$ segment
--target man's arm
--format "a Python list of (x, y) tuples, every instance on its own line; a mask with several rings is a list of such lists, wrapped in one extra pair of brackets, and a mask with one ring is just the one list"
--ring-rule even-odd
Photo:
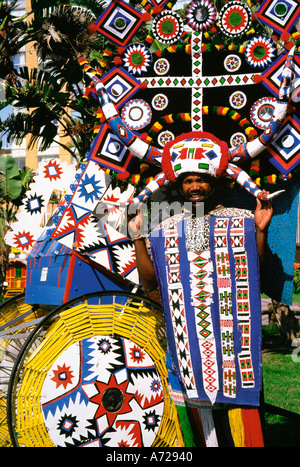
[(259, 256), (260, 266), (262, 270), (265, 262), (267, 242), (268, 228), (272, 218), (273, 214), (273, 206), (271, 201), (265, 201), (263, 202), (257, 199), (257, 205), (256, 209), (254, 213), (254, 218), (257, 231), (257, 245)]
[(152, 261), (148, 253), (145, 241), (145, 239), (142, 238), (134, 240), (135, 251), (136, 255), (136, 262), (139, 275), (143, 286), (146, 291), (150, 293), (157, 289), (158, 286), (156, 276), (155, 269)]
[(140, 235), (143, 230), (143, 214), (138, 210), (134, 218), (128, 218), (128, 228), (129, 234), (134, 243), (136, 256), (136, 263), (140, 279), (145, 290), (150, 294), (155, 290), (157, 290), (158, 285), (156, 277), (155, 269), (152, 261), (148, 253), (146, 245), (146, 238)]

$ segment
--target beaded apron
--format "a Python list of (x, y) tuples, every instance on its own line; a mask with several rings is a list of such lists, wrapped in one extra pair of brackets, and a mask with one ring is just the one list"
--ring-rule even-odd
[(172, 366), (171, 372), (176, 374), (177, 382), (173, 384), (174, 379), (170, 378), (171, 390), (176, 404), (187, 402), (195, 406), (201, 401), (208, 404), (221, 403), (259, 405), (259, 394), (261, 387), (261, 319), (258, 259), (253, 215), (248, 211), (238, 209), (220, 208), (203, 217), (195, 218), (182, 215), (171, 217), (158, 226), (150, 236), (151, 251), (160, 287)]

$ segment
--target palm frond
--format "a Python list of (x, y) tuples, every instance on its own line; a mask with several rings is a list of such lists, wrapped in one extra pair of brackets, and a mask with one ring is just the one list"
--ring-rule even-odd
[(65, 60), (72, 58), (78, 54), (84, 52), (95, 40), (97, 37), (90, 32), (89, 27), (95, 20), (95, 16), (89, 10), (85, 8), (64, 5), (55, 9), (50, 15), (42, 24), (36, 35), (36, 47), (39, 57), (43, 62), (48, 59)]
[(16, 72), (13, 60), (14, 56), (18, 54), (20, 50), (27, 42), (26, 32), (27, 30), (27, 22), (25, 21), (26, 15), (22, 17), (18, 17), (14, 15), (14, 9), (18, 0), (14, 0), (10, 2), (0, 0), (0, 78), (13, 77)]

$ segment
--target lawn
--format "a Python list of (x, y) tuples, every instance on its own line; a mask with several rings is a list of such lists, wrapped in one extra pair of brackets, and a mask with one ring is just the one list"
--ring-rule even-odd
[[(264, 395), (264, 401), (267, 406), (267, 410), (265, 414), (265, 443), (267, 447), (300, 447), (300, 353), (293, 354), (294, 349), (283, 345), (278, 329), (263, 327), (263, 373)], [(283, 409), (283, 416), (281, 412), (276, 408)]]

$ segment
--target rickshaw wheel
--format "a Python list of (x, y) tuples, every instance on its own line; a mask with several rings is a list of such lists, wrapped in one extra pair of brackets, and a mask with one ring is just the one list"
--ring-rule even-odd
[(39, 323), (21, 349), (11, 375), (8, 392), (8, 408), (7, 412), (9, 431), (14, 446), (35, 447), (79, 447), (83, 446), (104, 447), (173, 447), (183, 445), (175, 407), (168, 395), (166, 361), (166, 345), (164, 325), (159, 304), (142, 296), (117, 292), (101, 292), (81, 296), (55, 309)]
[(7, 394), (9, 381), (14, 364), (22, 347), (32, 331), (42, 319), (50, 311), (44, 309), (38, 305), (32, 305), (25, 303), (25, 294), (21, 293), (3, 302), (0, 306), (0, 447), (12, 447), (12, 442), (9, 433), (6, 414), (7, 406)]

